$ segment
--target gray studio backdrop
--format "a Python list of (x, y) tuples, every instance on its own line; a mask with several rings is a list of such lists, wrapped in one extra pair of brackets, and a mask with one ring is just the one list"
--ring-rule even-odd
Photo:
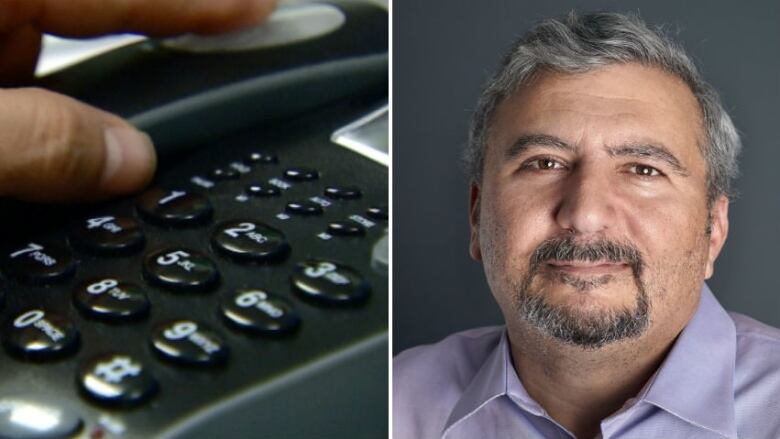
[(560, 15), (574, 7), (581, 11), (609, 10), (638, 11), (648, 23), (668, 25), (692, 54), (708, 81), (718, 89), (743, 138), (742, 175), (736, 184), (741, 195), (730, 207), (730, 235), (709, 284), (726, 309), (741, 312), (775, 326), (780, 326), (780, 117), (780, 2), (773, 0), (758, 2), (712, 1), (591, 1), (587, 2), (545, 1), (450, 0), (446, 1), (394, 0), (393, 133), (393, 311), (394, 353), (417, 344), (434, 342), (459, 329), (501, 323), (501, 317), (486, 285), (481, 266), (468, 258), (467, 185), (460, 168), (459, 153), (465, 142), (468, 120), (480, 87), (508, 44), (540, 18)]

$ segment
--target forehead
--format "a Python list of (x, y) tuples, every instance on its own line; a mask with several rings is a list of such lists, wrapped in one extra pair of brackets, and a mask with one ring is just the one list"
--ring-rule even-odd
[(685, 161), (703, 161), (699, 147), (703, 139), (702, 118), (697, 100), (686, 84), (678, 78), (659, 69), (635, 64), (609, 65), (583, 74), (565, 74), (546, 71), (541, 73), (529, 84), (522, 87), (498, 105), (491, 130), (489, 143), (502, 149), (510, 145), (520, 136), (530, 134), (542, 134), (553, 135), (573, 144), (598, 144), (609, 145), (632, 141), (657, 142), (669, 147)]

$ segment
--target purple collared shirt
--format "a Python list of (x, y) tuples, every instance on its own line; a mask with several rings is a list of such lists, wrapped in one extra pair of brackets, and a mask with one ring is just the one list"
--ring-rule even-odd
[[(741, 314), (726, 312), (705, 284), (698, 309), (655, 374), (636, 397), (629, 400), (622, 409), (602, 420), (600, 439), (667, 439), (730, 438), (751, 439), (780, 438), (780, 331)], [(409, 349), (395, 357), (393, 369), (393, 435), (395, 439), (482, 439), (505, 438), (532, 439), (570, 439), (575, 437), (550, 417), (542, 407), (529, 396), (519, 379), (510, 360), (509, 345), (504, 327), (487, 327), (457, 333), (436, 344)]]

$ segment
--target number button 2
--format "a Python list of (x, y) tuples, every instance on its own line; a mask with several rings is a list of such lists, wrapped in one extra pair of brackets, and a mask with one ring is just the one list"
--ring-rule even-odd
[(281, 261), (290, 253), (290, 247), (283, 232), (258, 221), (242, 219), (224, 222), (219, 224), (212, 234), (212, 244), (215, 249), (225, 255), (239, 261), (261, 263)]

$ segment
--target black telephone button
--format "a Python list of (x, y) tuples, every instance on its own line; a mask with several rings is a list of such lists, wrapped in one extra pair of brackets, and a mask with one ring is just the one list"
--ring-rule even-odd
[(335, 222), (331, 222), (328, 226), (328, 233), (339, 236), (363, 236), (365, 233), (365, 228), (361, 225), (357, 223), (350, 221), (337, 221)]
[(206, 290), (214, 286), (219, 281), (219, 274), (215, 265), (206, 255), (194, 250), (177, 247), (172, 247), (153, 252), (146, 256), (143, 265), (145, 277), (151, 282), (173, 290), (198, 291)]
[(268, 335), (279, 335), (289, 333), (296, 329), (300, 324), (300, 318), (290, 302), (278, 296), (269, 293), (262, 289), (244, 288), (236, 291), (232, 294), (224, 297), (220, 305), (220, 309), (223, 316), (231, 326), (247, 332)]
[(330, 186), (325, 188), (324, 194), (328, 197), (332, 199), (355, 199), (359, 198), (363, 195), (361, 191), (358, 187), (352, 186)]
[(251, 152), (246, 158), (244, 162), (250, 164), (255, 163), (268, 164), (277, 163), (278, 159), (276, 155), (271, 153), (255, 152)]
[(65, 357), (75, 352), (79, 344), (79, 334), (71, 322), (62, 316), (39, 309), (32, 309), (15, 315), (6, 321), (3, 333), (3, 344), (9, 354), (21, 359), (37, 361), (45, 361)]
[(216, 168), (211, 171), (210, 176), (215, 180), (234, 180), (240, 177), (239, 173), (235, 169), (230, 169)]
[(330, 261), (313, 259), (297, 264), (294, 269), (291, 279), (293, 290), (303, 297), (321, 304), (332, 305), (349, 305), (361, 302), (367, 298), (370, 292), (370, 287), (360, 274), (350, 267)]
[(84, 314), (90, 317), (112, 321), (119, 321), (135, 319), (147, 315), (149, 310), (149, 302), (146, 292), (136, 284), (119, 281), (115, 278), (99, 278), (84, 283), (78, 287), (74, 295), (74, 302), (77, 308)]
[(319, 172), (313, 169), (298, 167), (290, 168), (285, 170), (283, 175), (286, 179), (294, 181), (311, 181), (315, 180), (319, 178)]
[(232, 220), (218, 225), (212, 235), (212, 244), (215, 249), (229, 256), (242, 261), (259, 262), (268, 262), (277, 261), (286, 257), (291, 249), (284, 234), (280, 231), (258, 221), (246, 220)]
[(41, 284), (59, 281), (73, 274), (75, 267), (71, 252), (65, 246), (46, 245), (36, 242), (30, 242), (26, 244), (14, 247), (3, 256), (2, 264), (6, 274), (28, 283)]
[(174, 320), (157, 325), (152, 331), (151, 342), (154, 352), (164, 359), (179, 364), (189, 366), (211, 366), (224, 363), (228, 355), (228, 348), (220, 336), (201, 323), (189, 320)]
[(124, 216), (113, 216), (108, 215), (82, 219), (72, 224), (70, 231), (70, 243), (81, 250), (101, 254), (126, 254), (139, 249), (143, 246), (145, 240), (143, 231), (135, 218)]
[(88, 398), (98, 403), (110, 406), (130, 407), (143, 403), (156, 393), (158, 386), (156, 381), (143, 364), (131, 356), (123, 353), (108, 353), (93, 358), (81, 364), (78, 370), (77, 379), (80, 391)]
[(368, 208), (366, 212), (368, 216), (374, 219), (381, 220), (388, 220), (388, 212), (387, 207), (383, 206), (373, 206)]
[(281, 192), (279, 188), (275, 186), (269, 184), (259, 183), (252, 183), (246, 187), (246, 190), (249, 195), (257, 197), (272, 197), (279, 196)]
[(184, 191), (168, 191), (157, 188), (148, 191), (139, 197), (137, 205), (138, 211), (148, 220), (159, 224), (170, 225), (184, 225), (204, 223), (210, 219), (213, 213), (213, 209), (210, 202), (205, 196), (195, 193)]
[[(0, 438), (27, 439), (57, 439), (73, 437), (82, 426), (82, 420), (78, 415), (75, 407), (69, 407), (69, 403), (63, 400), (54, 402), (49, 395), (45, 397), (37, 396), (31, 398), (23, 396), (19, 397), (7, 396), (0, 397), (0, 434)], [(47, 401), (39, 404), (38, 399)]]
[(294, 214), (307, 216), (316, 215), (321, 215), (324, 211), (321, 205), (308, 200), (301, 201), (295, 201), (287, 203), (286, 207), (286, 211)]

